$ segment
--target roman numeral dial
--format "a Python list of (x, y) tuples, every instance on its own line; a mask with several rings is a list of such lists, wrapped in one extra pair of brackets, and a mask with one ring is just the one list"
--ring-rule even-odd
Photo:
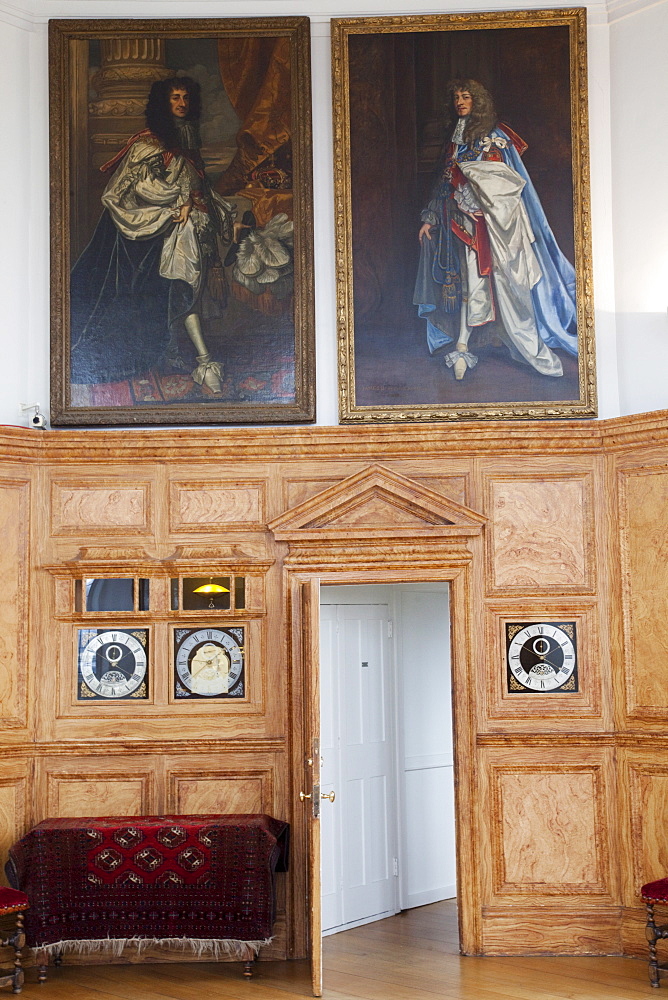
[(506, 623), (506, 657), (508, 689), (510, 693), (527, 692), (550, 693), (558, 691), (578, 691), (576, 641), (576, 622), (538, 622), (533, 623)]

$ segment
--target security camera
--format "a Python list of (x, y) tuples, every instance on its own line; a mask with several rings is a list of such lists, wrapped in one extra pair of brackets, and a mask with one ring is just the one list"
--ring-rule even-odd
[(27, 404), (20, 403), (19, 407), (19, 411), (23, 414), (29, 411), (35, 411), (28, 417), (29, 425), (36, 429), (45, 429), (47, 426), (47, 417), (41, 412), (39, 403)]

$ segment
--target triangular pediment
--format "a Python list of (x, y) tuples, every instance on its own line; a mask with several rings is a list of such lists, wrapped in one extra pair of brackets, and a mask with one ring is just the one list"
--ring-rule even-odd
[(486, 520), (483, 516), (417, 482), (379, 465), (374, 465), (309, 498), (271, 521), (269, 525), (276, 538), (285, 540), (324, 537), (412, 537), (428, 534), (478, 534)]

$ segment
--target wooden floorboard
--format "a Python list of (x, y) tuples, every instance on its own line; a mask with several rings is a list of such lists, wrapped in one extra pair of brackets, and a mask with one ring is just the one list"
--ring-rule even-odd
[[(324, 939), (325, 1000), (532, 1000), (638, 1000), (649, 996), (662, 997), (649, 986), (646, 962), (635, 959), (567, 957), (471, 958), (458, 955), (455, 903), (448, 901), (416, 909)], [(48, 983), (38, 986), (36, 968), (27, 969), (24, 994), (44, 1000), (294, 1000), (310, 996), (310, 974), (307, 962), (260, 962), (253, 980), (243, 980), (240, 964), (200, 962), (133, 965), (72, 966), (65, 963), (58, 969), (50, 968)]]

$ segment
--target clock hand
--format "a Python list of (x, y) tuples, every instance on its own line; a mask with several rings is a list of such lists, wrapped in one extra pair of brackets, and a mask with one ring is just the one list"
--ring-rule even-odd
[(555, 671), (559, 671), (564, 664), (557, 664), (552, 661), (549, 656), (546, 655), (542, 658), (551, 666), (552, 666)]
[[(127, 648), (118, 659), (110, 659), (106, 651), (101, 655), (107, 665), (107, 669), (120, 669), (124, 670), (127, 669), (124, 664), (122, 668), (123, 661), (131, 655), (131, 651)], [(114, 644), (118, 649), (122, 649), (117, 643)]]
[(529, 649), (525, 649), (520, 661), (522, 665), (527, 672), (533, 668), (533, 667), (542, 662), (542, 657)]

